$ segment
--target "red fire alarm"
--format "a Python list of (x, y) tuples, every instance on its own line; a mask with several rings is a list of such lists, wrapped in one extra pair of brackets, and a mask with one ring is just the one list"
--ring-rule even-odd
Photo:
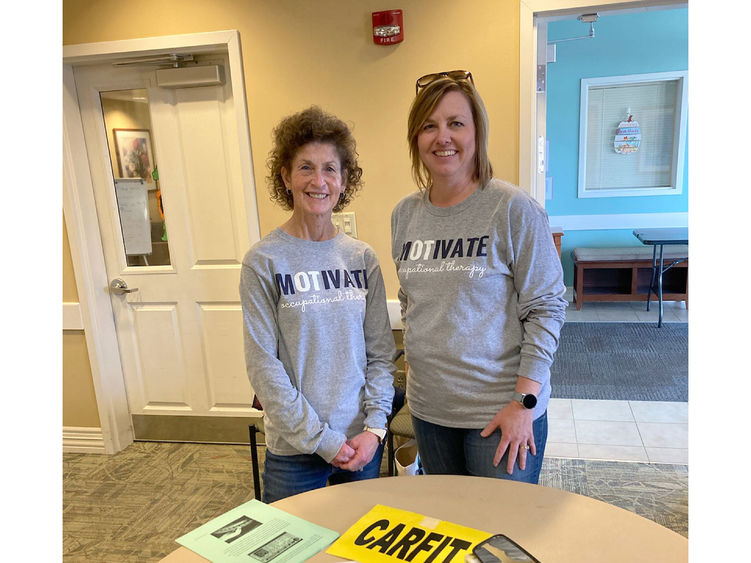
[(374, 43), (380, 45), (389, 45), (402, 42), (404, 38), (403, 17), (402, 10), (385, 10), (387, 11), (372, 12), (373, 36)]

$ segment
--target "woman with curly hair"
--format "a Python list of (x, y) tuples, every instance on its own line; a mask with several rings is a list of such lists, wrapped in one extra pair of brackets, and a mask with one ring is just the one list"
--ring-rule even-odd
[(387, 416), (392, 408), (394, 343), (387, 312), (384, 283), (376, 254), (370, 246), (337, 230), (332, 221), (332, 212), (343, 209), (362, 185), (362, 169), (358, 166), (355, 140), (345, 123), (315, 106), (283, 119), (274, 131), (274, 143), (267, 162), (270, 173), (267, 179), (272, 199), (293, 213), (288, 220), (250, 248), (242, 263), (240, 290), (243, 310), (246, 366), (250, 382), (263, 407), (267, 449), (264, 470), (263, 501), (267, 503), (327, 485), (379, 476)]

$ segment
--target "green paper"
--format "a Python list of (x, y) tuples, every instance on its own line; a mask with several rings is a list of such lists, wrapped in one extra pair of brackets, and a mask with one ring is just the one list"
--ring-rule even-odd
[(175, 541), (214, 563), (231, 562), (268, 563), (295, 563), (305, 561), (328, 546), (339, 536), (338, 532), (321, 527), (254, 499), (210, 521)]

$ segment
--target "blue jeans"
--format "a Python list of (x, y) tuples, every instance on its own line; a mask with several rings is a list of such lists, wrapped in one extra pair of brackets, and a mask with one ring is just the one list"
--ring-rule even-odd
[(316, 454), (303, 454), (288, 456), (282, 456), (274, 454), (267, 450), (264, 465), (262, 502), (269, 503), (293, 495), (326, 486), (327, 482), (332, 485), (349, 482), (375, 478), (379, 477), (384, 444), (381, 444), (370, 462), (360, 471), (352, 472), (337, 468), (326, 462)]
[(427, 474), (446, 474), (469, 475), (506, 479), (538, 484), (547, 436), (547, 413), (545, 412), (532, 423), (536, 449), (536, 456), (528, 452), (525, 471), (518, 468), (518, 459), (510, 476), (507, 472), (508, 449), (497, 466), (493, 467), (493, 459), (500, 440), (500, 429), (485, 439), (479, 435), (482, 429), (465, 429), (445, 427), (427, 422), (412, 416), (413, 425), (417, 439), (419, 455)]

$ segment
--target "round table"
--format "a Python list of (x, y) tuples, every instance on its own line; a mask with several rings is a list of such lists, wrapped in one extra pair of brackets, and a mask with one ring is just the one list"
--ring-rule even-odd
[[(287, 498), (273, 503), (275, 507), (319, 525), (343, 533), (375, 505), (382, 504), (492, 533), (504, 534), (523, 546), (543, 563), (630, 563), (646, 561), (685, 563), (688, 559), (688, 542), (686, 538), (656, 523), (628, 511), (591, 498), (543, 486), (487, 478), (443, 475), (423, 475), (381, 478), (327, 487)], [(204, 563), (204, 558), (182, 546), (161, 561), (172, 563)], [(342, 561), (322, 551), (309, 561)]]

